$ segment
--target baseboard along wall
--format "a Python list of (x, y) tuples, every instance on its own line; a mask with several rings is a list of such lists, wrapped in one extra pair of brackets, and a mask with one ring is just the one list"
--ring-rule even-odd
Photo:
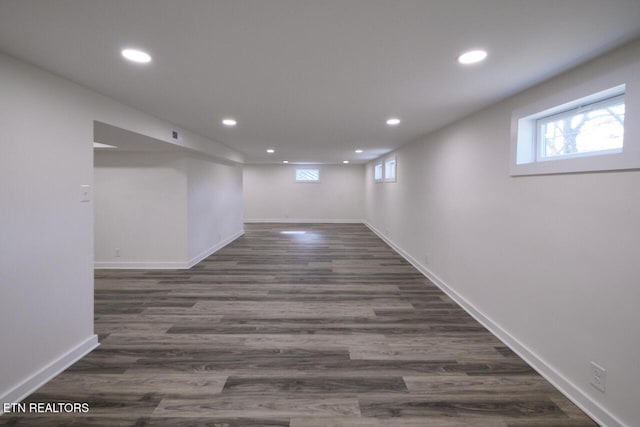
[(374, 226), (365, 221), (366, 226), (439, 288), (482, 325), (520, 357), (564, 395), (596, 422), (600, 425), (606, 427), (630, 427), (620, 421), (612, 414), (592, 399), (573, 383), (519, 340), (506, 331), (503, 327), (486, 315), (473, 304), (456, 291), (433, 272), (414, 258)]

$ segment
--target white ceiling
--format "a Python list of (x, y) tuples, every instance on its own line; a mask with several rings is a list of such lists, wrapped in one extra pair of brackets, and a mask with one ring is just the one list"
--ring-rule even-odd
[[(338, 163), (347, 158), (354, 164), (376, 157), (496, 101), (640, 36), (640, 0), (101, 0), (0, 0), (0, 50), (63, 76), (123, 102), (243, 152), (248, 162), (300, 161)], [(462, 68), (455, 60), (462, 51), (478, 46), (489, 50), (487, 62)], [(120, 49), (131, 46), (143, 48), (154, 57), (148, 66), (132, 65), (121, 58)], [(228, 115), (239, 120), (236, 128), (226, 128), (219, 122)], [(384, 123), (390, 115), (402, 118), (401, 126), (390, 128)], [(276, 154), (266, 154), (266, 148), (275, 148)], [(357, 147), (366, 150), (361, 154), (353, 153)]]

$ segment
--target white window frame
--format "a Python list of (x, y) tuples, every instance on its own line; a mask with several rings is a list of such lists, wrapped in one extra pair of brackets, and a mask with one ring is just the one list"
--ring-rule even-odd
[(542, 132), (542, 128), (545, 124), (569, 117), (595, 110), (611, 105), (616, 105), (624, 102), (625, 98), (624, 94), (596, 100), (587, 104), (580, 104), (562, 112), (549, 115), (536, 119), (535, 151), (536, 161), (553, 161), (576, 157), (591, 156), (616, 153), (622, 152), (623, 147), (603, 150), (596, 150), (587, 152), (566, 154), (555, 156), (546, 156), (544, 152), (544, 148)]
[[(384, 182), (396, 182), (397, 178), (397, 160), (396, 156), (391, 156), (387, 158), (386, 158), (384, 162), (383, 174), (384, 178)], [(387, 177), (387, 172), (389, 169), (387, 165), (392, 162), (393, 162), (394, 165), (393, 170), (394, 174), (393, 177)]]
[[(374, 180), (376, 183), (380, 183), (384, 182), (384, 162), (380, 161), (379, 161), (374, 164)], [(376, 176), (376, 170), (379, 166), (380, 170), (380, 176), (378, 179)]]
[[(321, 169), (318, 167), (296, 167), (295, 170), (294, 176), (294, 180), (296, 183), (309, 184), (316, 184), (321, 182), (322, 172), (321, 174)], [(318, 179), (316, 180), (298, 180), (298, 170), (317, 170), (318, 174)]]
[(640, 133), (637, 121), (639, 116), (633, 112), (633, 108), (625, 108), (624, 145), (622, 150), (597, 151), (568, 156), (553, 157), (541, 159), (537, 150), (537, 128), (538, 120), (584, 106), (619, 96), (625, 96), (627, 101), (634, 98), (623, 81), (629, 76), (612, 75), (593, 80), (556, 93), (512, 112), (511, 123), (511, 149), (509, 173), (513, 176), (572, 173), (613, 170), (636, 169), (640, 168)]

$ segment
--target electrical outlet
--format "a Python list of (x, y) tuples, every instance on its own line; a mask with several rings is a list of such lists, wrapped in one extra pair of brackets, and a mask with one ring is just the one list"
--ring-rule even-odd
[(115, 251), (115, 257), (119, 257), (121, 256), (121, 252), (120, 248), (116, 248)]
[(593, 386), (599, 390), (604, 393), (606, 384), (606, 370), (592, 361), (590, 364), (590, 381)]

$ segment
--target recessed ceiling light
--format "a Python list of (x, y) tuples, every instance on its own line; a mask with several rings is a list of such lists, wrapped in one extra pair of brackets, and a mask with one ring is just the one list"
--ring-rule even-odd
[(229, 118), (227, 118), (222, 120), (222, 124), (229, 127), (232, 127), (237, 125), (237, 121), (235, 119)]
[(285, 164), (289, 163), (289, 161), (285, 160), (282, 162)]
[(348, 164), (349, 162), (349, 160), (345, 160), (344, 159), (343, 164)]
[(123, 57), (133, 62), (140, 63), (149, 63), (151, 60), (151, 56), (147, 53), (143, 51), (135, 49), (122, 49), (121, 53)]
[(267, 151), (266, 149), (267, 153), (273, 153), (276, 151), (273, 149), (267, 149)]
[(355, 153), (361, 153), (364, 151), (362, 149), (359, 149), (355, 150)]
[(467, 65), (477, 63), (483, 61), (487, 56), (487, 52), (483, 50), (472, 50), (466, 52), (462, 54), (458, 57), (458, 62), (462, 64)]
[(399, 118), (390, 118), (385, 122), (390, 126), (395, 126), (399, 124), (401, 122)]

